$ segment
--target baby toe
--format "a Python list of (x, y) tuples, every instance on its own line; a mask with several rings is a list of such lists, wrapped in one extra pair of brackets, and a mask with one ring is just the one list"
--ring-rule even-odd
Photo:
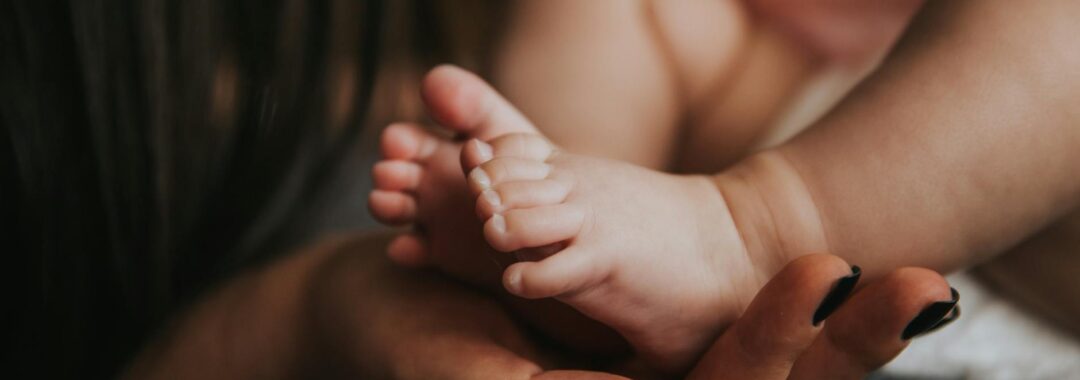
[(494, 157), (494, 148), (489, 144), (478, 139), (472, 139), (465, 143), (462, 149), (460, 159), (462, 168), (468, 173), (480, 165), (493, 159)]
[(545, 179), (551, 171), (551, 166), (539, 161), (514, 157), (497, 157), (471, 170), (468, 176), (469, 185), (475, 195), (479, 195), (482, 191), (506, 182)]
[(419, 185), (423, 171), (423, 167), (415, 162), (403, 160), (385, 160), (376, 163), (372, 170), (372, 175), (376, 189), (390, 191), (414, 191)]
[(501, 136), (485, 143), (477, 140), (468, 144), (462, 152), (462, 165), (467, 171), (495, 157), (514, 157), (530, 159), (538, 161), (546, 161), (554, 151), (553, 145), (546, 138), (534, 133), (514, 133)]
[(503, 283), (508, 292), (521, 297), (530, 299), (565, 296), (570, 296), (602, 281), (605, 276), (604, 268), (594, 257), (574, 247), (573, 246), (540, 261), (515, 263), (507, 268), (503, 275)]
[(563, 202), (569, 194), (572, 188), (570, 183), (564, 180), (545, 179), (539, 180), (505, 182), (494, 187), (483, 191), (477, 201), (477, 212), (481, 219), (488, 219), (497, 213), (516, 208), (531, 208), (540, 206), (553, 205)]
[(417, 203), (413, 197), (401, 192), (381, 190), (373, 190), (369, 196), (369, 210), (375, 219), (385, 224), (392, 225), (400, 225), (412, 223), (416, 219)]
[(430, 263), (429, 253), (425, 239), (420, 235), (413, 233), (405, 233), (394, 238), (387, 247), (387, 256), (394, 262), (400, 265), (412, 267), (424, 266)]
[(547, 139), (536, 133), (514, 133), (501, 136), (487, 142), (493, 147), (495, 157), (515, 157), (526, 158), (541, 161), (546, 160), (553, 152), (553, 146)]
[(492, 247), (503, 252), (509, 252), (525, 248), (531, 248), (540, 247), (568, 240), (577, 235), (584, 222), (584, 213), (578, 206), (565, 204), (539, 207), (524, 209), (511, 209), (502, 214), (494, 214), (484, 225), (485, 238)]
[(471, 137), (487, 140), (508, 133), (528, 132), (537, 133), (536, 128), (511, 104), (489, 85), (476, 75), (457, 67), (449, 65), (442, 65), (431, 70), (422, 81), (421, 95), (429, 112), (440, 124), (454, 131), (464, 133)]
[(390, 159), (422, 161), (432, 156), (442, 140), (414, 123), (394, 123), (384, 129), (380, 141), (380, 147), (383, 157)]

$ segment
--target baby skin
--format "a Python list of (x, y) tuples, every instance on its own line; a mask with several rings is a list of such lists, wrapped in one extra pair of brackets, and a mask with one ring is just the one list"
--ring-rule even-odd
[[(702, 344), (743, 309), (747, 299), (778, 268), (796, 256), (827, 251), (864, 267), (867, 279), (899, 266), (920, 265), (945, 273), (981, 261), (1012, 246), (1080, 205), (1080, 183), (1075, 163), (1080, 161), (1080, 131), (1071, 105), (1080, 100), (1074, 68), (1080, 58), (1071, 47), (1074, 23), (1068, 16), (1075, 2), (1015, 3), (1002, 1), (991, 6), (984, 2), (928, 3), (923, 20), (912, 25), (913, 38), (901, 40), (884, 64), (860, 84), (847, 99), (803, 133), (780, 146), (751, 155), (714, 177), (670, 176), (619, 163), (568, 154), (549, 143), (519, 113), (478, 78), (455, 68), (440, 68), (427, 77), (424, 92), (429, 110), (444, 127), (467, 138), (455, 169), (468, 171), (467, 182), (427, 159), (414, 162), (418, 188), (410, 193), (394, 193), (399, 202), (384, 204), (373, 196), (371, 208), (384, 217), (416, 215), (418, 224), (461, 219), (438, 215), (449, 207), (428, 200), (457, 201), (421, 195), (439, 187), (433, 181), (444, 177), (452, 190), (441, 193), (471, 196), (483, 223), (483, 236), (496, 250), (513, 252), (520, 260), (502, 272), (502, 282), (509, 292), (525, 297), (553, 297), (616, 329), (658, 368), (679, 370), (695, 357)], [(417, 133), (409, 144), (452, 153), (456, 144)], [(388, 171), (387, 177), (410, 178), (406, 171)], [(423, 257), (424, 245), (417, 243), (412, 256)], [(995, 41), (991, 50), (975, 39)], [(1037, 63), (1016, 57), (1047, 57)], [(427, 223), (428, 232), (446, 227)]]
[[(447, 129), (469, 138), (460, 151), (460, 163), (468, 181), (461, 181), (461, 171), (433, 161), (459, 162), (445, 157), (460, 145), (406, 126), (393, 126), (384, 133), (384, 146), (388, 159), (376, 167), (377, 190), (371, 197), (372, 210), (383, 220), (409, 221), (420, 215), (433, 215), (431, 221), (458, 216), (449, 205), (459, 186), (471, 192), (471, 197), (458, 202), (472, 205), (483, 224), (483, 238), (510, 264), (502, 273), (502, 284), (511, 294), (530, 299), (553, 297), (620, 332), (646, 361), (660, 370), (677, 371), (691, 364), (728, 321), (734, 320), (771, 273), (751, 258), (723, 198), (710, 177), (665, 174), (620, 162), (566, 153), (552, 144), (519, 112), (478, 77), (456, 68), (446, 66), (435, 69), (425, 81), (424, 96), (431, 114)], [(438, 244), (421, 243), (416, 235), (405, 235), (391, 249), (390, 256), (413, 262), (436, 254), (423, 251)], [(395, 154), (394, 146), (423, 147), (406, 149), (421, 154)], [(425, 229), (431, 234), (447, 226), (436, 224)], [(425, 195), (431, 191), (447, 192), (444, 198)], [(416, 191), (412, 196), (394, 189)], [(398, 161), (413, 156), (415, 161)]]

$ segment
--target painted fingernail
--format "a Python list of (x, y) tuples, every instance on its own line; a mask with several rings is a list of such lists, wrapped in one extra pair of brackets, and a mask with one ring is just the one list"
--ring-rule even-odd
[(495, 214), (490, 218), (489, 223), (491, 223), (492, 227), (496, 232), (501, 233), (506, 233), (506, 224), (505, 220), (503, 216), (499, 214)]
[(823, 300), (815, 312), (813, 318), (812, 322), (814, 326), (818, 325), (841, 306), (854, 289), (861, 276), (861, 268), (857, 266), (851, 266), (851, 274), (838, 279), (833, 287)]
[(958, 303), (959, 295), (955, 288), (950, 288), (952, 297), (950, 301), (935, 302), (924, 309), (906, 326), (902, 333), (901, 339), (907, 340), (915, 337), (941, 328), (958, 318), (960, 314)]
[(943, 319), (921, 334), (923, 335), (931, 333), (942, 328), (951, 323), (960, 317), (961, 312), (961, 308), (958, 303), (949, 314)]
[(490, 188), (491, 184), (490, 178), (482, 168), (478, 167), (473, 169), (469, 176), (470, 182), (480, 189), (486, 189)]
[(474, 146), (475, 144), (475, 149), (480, 158), (481, 162), (487, 162), (493, 158), (493, 149), (491, 145), (477, 139), (472, 139)]
[(501, 198), (498, 193), (490, 189), (482, 191), (481, 195), (488, 204), (493, 207), (499, 207), (501, 204)]

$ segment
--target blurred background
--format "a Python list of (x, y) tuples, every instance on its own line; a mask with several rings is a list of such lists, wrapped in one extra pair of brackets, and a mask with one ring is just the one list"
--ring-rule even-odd
[(0, 1), (0, 138), (2, 216), (10, 221), (3, 233), (6, 312), (4, 368), (36, 377), (94, 378), (113, 374), (164, 318), (224, 277), (288, 251), (319, 234), (374, 225), (366, 212), (367, 170), (375, 154), (373, 135), (390, 120), (420, 119), (417, 79), (434, 62), (454, 62), (477, 70), (501, 2), (416, 0), (382, 1), (47, 0)]

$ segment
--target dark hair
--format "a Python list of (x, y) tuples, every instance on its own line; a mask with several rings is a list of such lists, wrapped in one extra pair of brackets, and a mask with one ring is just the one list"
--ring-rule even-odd
[[(0, 267), (6, 278), (4, 324), (8, 352), (1, 364), (16, 377), (112, 377), (168, 318), (218, 281), (267, 260), (312, 237), (310, 216), (343, 207), (341, 199), (318, 200), (348, 151), (375, 131), (361, 125), (380, 125), (392, 119), (420, 117), (415, 89), (423, 70), (449, 60), (481, 71), (503, 9), (497, 2), (478, 0), (232, 0), (16, 0), (0, 2), (0, 187), (0, 217), (15, 222), (0, 230), (6, 260)], [(363, 194), (334, 194), (361, 200), (349, 203), (363, 205)]]
[(374, 83), (379, 38), (381, 1), (217, 0), (30, 0), (0, 2), (0, 148), (2, 217), (13, 222), (4, 229), (5, 277), (10, 282), (4, 315), (8, 349), (3, 364), (18, 377), (113, 377), (142, 343), (172, 314), (221, 278), (278, 254), (287, 243), (290, 218), (301, 211), (307, 198), (323, 183), (366, 119)]

